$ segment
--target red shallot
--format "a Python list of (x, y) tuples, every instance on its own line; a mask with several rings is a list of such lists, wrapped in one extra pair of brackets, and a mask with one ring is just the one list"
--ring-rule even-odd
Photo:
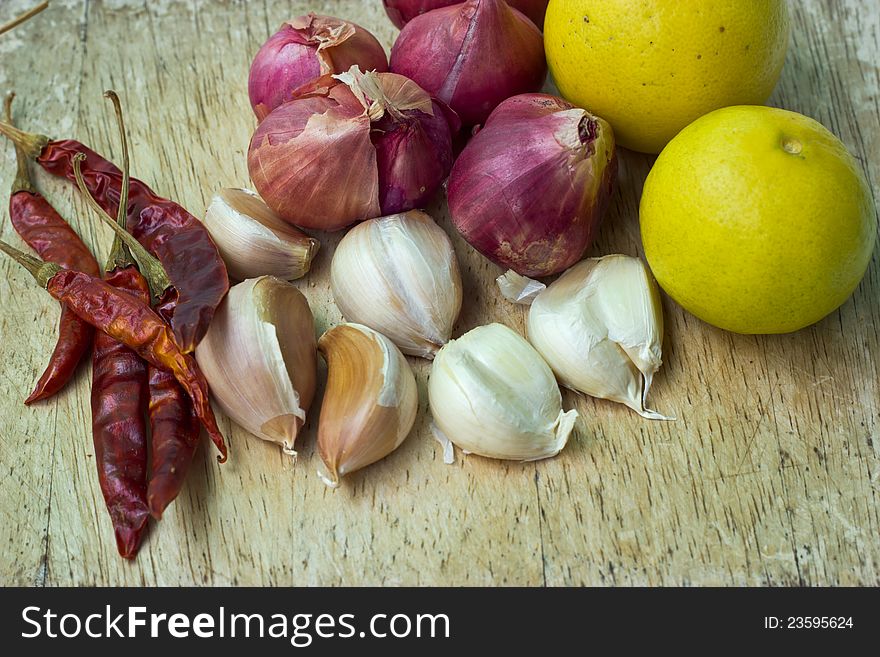
[(393, 214), (426, 205), (446, 178), (453, 164), (452, 137), (460, 127), (457, 115), (406, 77), (390, 73), (365, 73), (355, 66), (348, 73), (323, 77), (302, 88), (295, 98), (275, 109), (259, 125), (252, 138), (247, 159), (254, 186), (268, 206), (289, 223), (303, 227), (337, 231), (358, 220)]
[[(386, 12), (395, 25), (400, 28), (417, 16), (435, 9), (461, 3), (462, 0), (383, 0)], [(539, 28), (543, 28), (544, 18), (549, 0), (507, 0), (508, 5), (520, 11), (530, 18)]]
[(279, 30), (264, 43), (253, 60), (249, 74), (248, 89), (251, 104), (258, 119), (262, 120), (271, 111), (291, 98), (297, 88), (323, 75), (344, 72), (355, 64), (365, 70), (388, 71), (387, 59), (383, 47), (370, 32), (356, 24), (336, 18), (309, 13), (284, 23)]
[(516, 94), (538, 91), (543, 84), (547, 71), (542, 35), (539, 29), (521, 13), (510, 8), (504, 0), (469, 0), (461, 4), (437, 9), (416, 17), (403, 28), (392, 49), (390, 63), (391, 71), (411, 78), (431, 95), (443, 101), (456, 111), (465, 125), (481, 124), (499, 103)]
[(497, 264), (529, 277), (546, 276), (563, 271), (579, 260), (594, 238), (612, 192), (617, 170), (614, 136), (607, 122), (556, 97), (544, 94), (526, 94), (507, 99), (493, 112), (483, 128), (467, 145), (454, 165), (448, 184), (449, 209), (454, 225), (472, 246)]

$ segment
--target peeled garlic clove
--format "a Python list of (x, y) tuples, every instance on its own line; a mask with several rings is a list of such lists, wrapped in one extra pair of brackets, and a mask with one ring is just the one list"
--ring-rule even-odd
[(653, 376), (662, 364), (661, 351), (663, 327), (662, 309), (656, 284), (645, 266), (639, 259), (623, 255), (611, 255), (601, 258), (587, 259), (571, 268), (534, 299), (528, 318), (528, 338), (551, 367), (562, 385), (589, 395), (625, 404), (648, 419), (669, 419), (645, 407), (645, 402)]
[(443, 347), (437, 355), (433, 365), (429, 385), (429, 399), (435, 424), (455, 445), (468, 452), (493, 458), (526, 461), (554, 456), (566, 445), (578, 415), (577, 410), (564, 411), (558, 385), (549, 367), (531, 345), (514, 331), (500, 324), (491, 324), (474, 329)]
[(317, 359), (314, 320), (306, 299), (294, 286), (275, 277), (264, 276), (247, 280), (232, 287), (217, 312), (205, 337), (196, 349), (196, 359), (206, 378), (213, 396), (227, 416), (255, 436), (282, 445), (285, 453), (295, 457), (294, 444), (314, 395), (317, 375)]
[(320, 242), (279, 218), (255, 193), (245, 189), (225, 188), (215, 194), (206, 212), (204, 223), (226, 264), (230, 277), (238, 281), (266, 275), (275, 276), (284, 280), (292, 280), (302, 277), (309, 271), (311, 263), (319, 249)]
[(322, 405), (318, 429), (318, 450), (327, 471), (318, 473), (326, 484), (335, 488), (341, 477), (384, 458), (399, 446), (409, 433), (414, 423), (418, 407), (418, 394), (413, 372), (400, 350), (385, 336), (361, 324), (342, 324), (327, 331), (318, 341), (318, 348), (328, 364), (328, 381)]
[(449, 339), (462, 304), (462, 288), (459, 268), (448, 235), (426, 214), (418, 210), (363, 222), (352, 229), (339, 243), (331, 264), (331, 284), (335, 300), (347, 320), (364, 324), (388, 337), (406, 354), (431, 358)]

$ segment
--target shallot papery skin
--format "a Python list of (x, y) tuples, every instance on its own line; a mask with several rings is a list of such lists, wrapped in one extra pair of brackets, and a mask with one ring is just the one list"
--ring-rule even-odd
[(537, 91), (543, 86), (547, 70), (541, 31), (523, 14), (507, 5), (504, 0), (469, 0), (463, 3), (430, 11), (414, 18), (403, 28), (392, 49), (390, 61), (391, 71), (411, 78), (431, 95), (447, 103), (459, 116), (465, 125), (481, 125), (498, 104), (513, 95)]
[(301, 89), (301, 95), (275, 109), (262, 121), (253, 135), (248, 156), (249, 171), (255, 187), (267, 205), (286, 221), (298, 226), (327, 230), (339, 230), (357, 221), (423, 207), (447, 177), (453, 162), (452, 137), (460, 125), (455, 114), (412, 81), (392, 73), (362, 73), (354, 66), (350, 72), (334, 77), (326, 76)]
[(454, 225), (471, 245), (498, 265), (530, 277), (548, 276), (565, 270), (580, 259), (594, 238), (613, 191), (617, 168), (613, 132), (607, 122), (556, 97), (544, 94), (525, 94), (508, 99), (495, 110), (484, 127), (467, 145), (454, 165), (448, 184), (449, 209)]
[[(383, 0), (386, 12), (394, 25), (400, 28), (417, 16), (435, 9), (461, 3), (461, 0)], [(507, 0), (508, 5), (522, 12), (534, 22), (539, 28), (543, 28), (544, 19), (549, 0)]]
[(357, 64), (364, 70), (388, 71), (388, 62), (383, 47), (370, 32), (356, 24), (336, 18), (311, 13), (286, 22), (262, 46), (252, 62), (248, 83), (249, 98), (257, 118), (261, 120), (282, 103), (292, 99), (294, 90), (322, 75), (342, 72)]
[(427, 114), (418, 110), (409, 110), (396, 117), (388, 113), (381, 119), (373, 124), (372, 139), (376, 151), (379, 174), (380, 204), (383, 215), (394, 214), (425, 206), (449, 175), (454, 161), (452, 137), (460, 128), (459, 118), (442, 102), (431, 100), (433, 114)]

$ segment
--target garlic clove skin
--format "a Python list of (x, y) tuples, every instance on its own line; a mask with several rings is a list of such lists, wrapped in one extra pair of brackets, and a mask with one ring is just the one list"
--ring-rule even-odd
[(503, 297), (507, 300), (512, 303), (523, 305), (531, 305), (536, 297), (545, 290), (547, 286), (539, 281), (534, 280), (519, 274), (512, 270), (508, 271), (496, 278), (496, 282)]
[(405, 354), (430, 358), (449, 340), (462, 303), (462, 285), (459, 267), (448, 235), (426, 214), (418, 210), (364, 221), (350, 230), (338, 245), (331, 263), (331, 286), (336, 303), (348, 321), (364, 324), (390, 338)]
[(361, 324), (342, 324), (327, 331), (318, 342), (318, 348), (328, 365), (328, 378), (318, 426), (318, 450), (325, 467), (319, 474), (328, 487), (336, 488), (343, 476), (380, 460), (399, 447), (412, 429), (418, 409), (418, 394), (415, 378), (408, 362), (398, 348), (385, 336)]
[(212, 395), (226, 415), (246, 430), (260, 438), (281, 445), (285, 453), (295, 457), (294, 442), (306, 418), (306, 413), (314, 397), (317, 375), (317, 357), (314, 320), (306, 299), (298, 289), (277, 277), (266, 276), (244, 281), (232, 287), (216, 313), (207, 333), (196, 349), (196, 359), (209, 384)]
[(450, 441), (467, 452), (498, 459), (529, 461), (556, 456), (566, 445), (578, 416), (577, 410), (563, 411), (560, 391), (552, 371), (533, 347), (514, 331), (499, 323), (476, 328), (443, 347), (435, 358), (429, 382), (429, 399), (435, 424)]
[(654, 375), (662, 363), (663, 316), (658, 289), (646, 267), (639, 259), (621, 254), (585, 260), (571, 268), (534, 299), (528, 318), (528, 335), (530, 341), (551, 367), (562, 385), (589, 395), (622, 403), (648, 419), (671, 419), (645, 407), (645, 401)]
[(300, 230), (284, 221), (267, 206), (253, 191), (226, 187), (213, 196), (206, 212), (204, 223), (226, 264), (230, 277), (240, 281), (266, 275), (275, 276), (284, 280), (295, 280), (305, 275), (309, 270), (313, 259), (319, 251), (320, 243)]

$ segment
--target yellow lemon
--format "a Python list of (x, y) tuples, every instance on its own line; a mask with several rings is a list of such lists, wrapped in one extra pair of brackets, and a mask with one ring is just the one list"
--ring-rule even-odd
[(875, 242), (876, 218), (868, 186), (854, 158), (840, 141), (817, 121), (790, 111), (760, 106), (739, 106), (720, 109), (702, 117), (680, 132), (663, 150), (646, 179), (640, 206), (640, 226), (646, 257), (660, 286), (689, 312), (716, 326), (740, 333), (786, 333), (813, 324), (837, 308), (850, 296), (866, 271)]
[(773, 90), (783, 66), (789, 33), (789, 14), (784, 0), (550, 0), (545, 21), (545, 47), (549, 67), (564, 98), (610, 121), (619, 144), (634, 150), (657, 154), (669, 140), (693, 120), (721, 106), (764, 103)]

